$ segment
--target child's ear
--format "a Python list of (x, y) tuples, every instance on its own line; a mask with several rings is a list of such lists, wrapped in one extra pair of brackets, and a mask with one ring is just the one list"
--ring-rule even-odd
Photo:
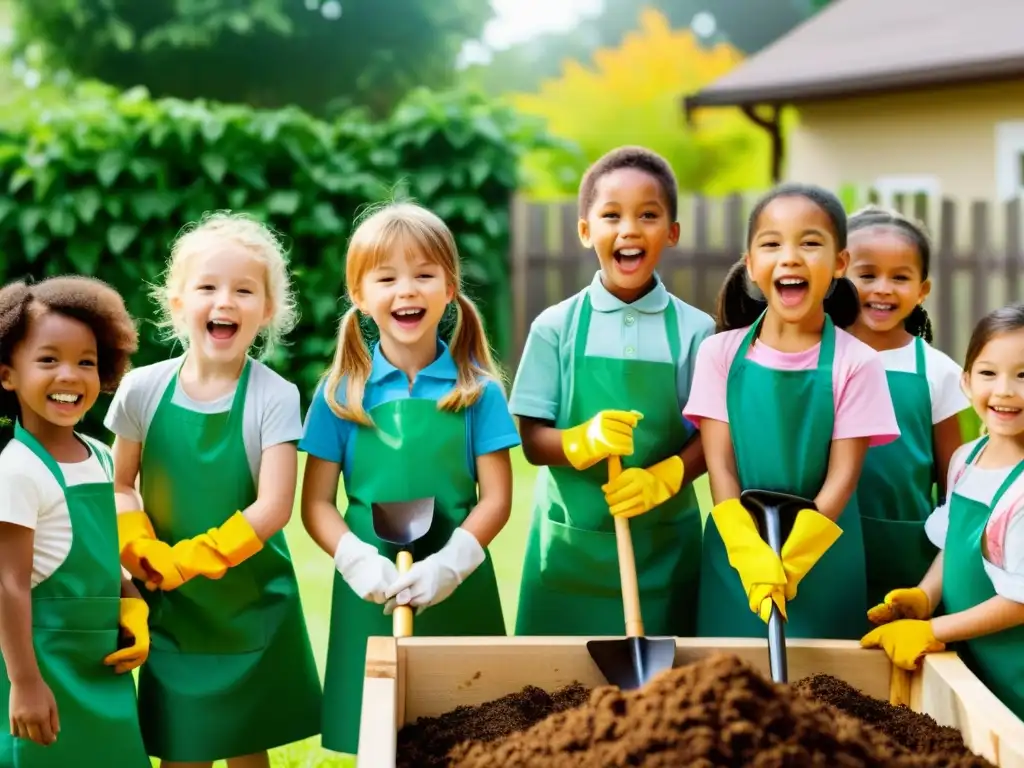
[(678, 222), (673, 222), (670, 227), (668, 242), (669, 247), (675, 247), (678, 243), (680, 235), (680, 226)]
[(930, 294), (931, 288), (931, 283), (930, 279), (927, 279), (922, 282), (920, 290), (919, 298), (920, 298), (919, 304), (923, 304), (923, 303)]
[(590, 239), (589, 230), (589, 222), (585, 219), (582, 218), (578, 220), (578, 236), (583, 247), (588, 249), (592, 247), (592, 243)]
[(844, 277), (849, 264), (849, 252), (846, 248), (837, 253), (835, 263), (834, 278)]
[(13, 371), (9, 366), (0, 364), (0, 386), (7, 391), (13, 391), (15, 387), (14, 382)]
[(960, 386), (962, 392), (969, 401), (971, 397), (970, 386), (970, 375), (968, 371), (963, 371), (961, 375)]

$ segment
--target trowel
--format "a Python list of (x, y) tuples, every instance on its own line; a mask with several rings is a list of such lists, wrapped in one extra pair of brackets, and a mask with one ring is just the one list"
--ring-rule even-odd
[[(639, 588), (628, 518), (616, 516), (614, 520), (618, 551), (620, 578), (626, 629), (626, 639), (591, 640), (586, 643), (590, 655), (609, 683), (625, 690), (640, 688), (656, 675), (674, 666), (676, 647), (674, 638), (645, 638), (641, 612)], [(622, 471), (620, 456), (613, 456), (608, 459), (609, 479), (614, 480)]]
[[(430, 529), (433, 518), (435, 503), (434, 497), (426, 497), (407, 501), (375, 502), (371, 504), (373, 526), (375, 535), (381, 540), (401, 548), (396, 559), (396, 567), (399, 573), (406, 573), (413, 565), (412, 547), (413, 543), (425, 536)], [(413, 608), (408, 605), (398, 605), (393, 612), (393, 635), (397, 638), (410, 637), (413, 633)]]
[[(783, 545), (782, 526), (782, 512), (795, 514), (803, 509), (817, 510), (812, 500), (781, 492), (750, 489), (741, 492), (740, 502), (759, 523), (762, 535), (773, 550), (781, 558)], [(772, 679), (775, 683), (788, 683), (788, 670), (784, 620), (778, 607), (773, 600), (768, 625), (768, 637), (769, 663)]]

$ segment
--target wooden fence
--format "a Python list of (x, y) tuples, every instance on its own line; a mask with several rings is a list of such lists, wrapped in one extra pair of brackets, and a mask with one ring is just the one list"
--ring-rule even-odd
[[(957, 360), (962, 360), (972, 330), (978, 319), (994, 308), (1021, 298), (1022, 256), (1022, 214), (1020, 200), (996, 204), (983, 201), (970, 203), (919, 196), (893, 200), (893, 207), (925, 224), (933, 243), (931, 271), (932, 290), (925, 306), (932, 319), (936, 346)], [(510, 365), (517, 366), (530, 324), (544, 308), (572, 295), (590, 282), (599, 265), (593, 251), (583, 249), (577, 237), (577, 202), (533, 203), (518, 199), (513, 202), (511, 263), (514, 310), (514, 341)], [(685, 301), (712, 314), (719, 289), (730, 266), (741, 257), (745, 247), (746, 221), (756, 196), (735, 195), (718, 198), (691, 196), (680, 198), (680, 245), (663, 254), (659, 272), (670, 290)]]

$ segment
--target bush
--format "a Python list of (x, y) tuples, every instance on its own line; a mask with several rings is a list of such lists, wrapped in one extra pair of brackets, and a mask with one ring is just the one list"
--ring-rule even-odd
[(534, 126), (475, 94), (415, 92), (406, 98), (387, 121), (375, 123), (355, 111), (332, 123), (321, 122), (296, 109), (258, 111), (242, 106), (151, 99), (143, 89), (120, 93), (90, 84), (59, 106), (41, 106), (0, 131), (0, 221), (0, 278), (5, 282), (25, 276), (38, 278), (67, 272), (94, 275), (118, 287), (142, 326), (136, 367), (165, 358), (173, 352), (158, 341), (146, 284), (160, 279), (169, 245), (182, 225), (213, 209), (247, 210), (287, 236), (301, 315), (299, 326), (268, 362), (299, 386), (306, 403), (333, 353), (337, 317), (343, 309), (345, 246), (354, 218), (365, 204), (398, 195), (412, 197), (440, 214), (454, 231), (463, 259), (467, 293), (479, 302), (498, 356), (506, 354), (511, 336), (508, 257), (509, 203), (517, 184), (520, 154), (547, 141)]

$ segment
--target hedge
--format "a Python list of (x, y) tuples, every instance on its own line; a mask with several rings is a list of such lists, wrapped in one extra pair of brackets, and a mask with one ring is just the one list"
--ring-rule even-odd
[(551, 143), (540, 130), (508, 109), (471, 93), (417, 91), (406, 98), (387, 121), (375, 123), (355, 111), (327, 124), (295, 108), (259, 112), (245, 106), (151, 99), (143, 89), (120, 93), (95, 85), (82, 88), (72, 99), (57, 106), (41, 106), (0, 130), (0, 196), (0, 280), (74, 273), (102, 277), (122, 292), (143, 333), (135, 366), (166, 358), (173, 351), (158, 341), (145, 283), (159, 280), (169, 246), (182, 225), (214, 209), (244, 210), (266, 221), (287, 237), (302, 317), (296, 330), (268, 362), (300, 387), (305, 403), (332, 356), (337, 317), (344, 308), (344, 254), (353, 219), (365, 204), (393, 197), (412, 197), (441, 215), (455, 233), (462, 257), (468, 293), (480, 303), (497, 354), (505, 354), (511, 341), (508, 248), (510, 198), (519, 183), (518, 159), (530, 148)]

